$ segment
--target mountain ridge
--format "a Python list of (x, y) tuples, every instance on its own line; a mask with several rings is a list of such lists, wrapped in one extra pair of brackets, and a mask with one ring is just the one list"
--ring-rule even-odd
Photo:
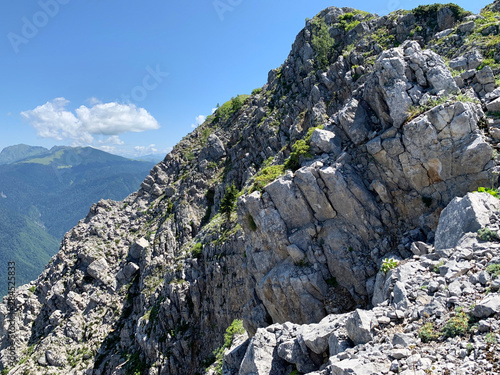
[[(17, 290), (23, 301), (11, 315), (24, 324), (14, 333), (14, 344), (4, 341), (1, 362), (12, 373), (26, 371), (36, 374), (51, 370), (79, 374), (189, 374), (198, 373), (289, 374), (297, 371), (314, 374), (363, 374), (364, 357), (354, 358), (373, 337), (372, 315), (381, 312), (379, 324), (392, 324), (412, 335), (419, 350), (426, 349), (416, 333), (424, 326), (418, 311), (415, 319), (397, 311), (416, 299), (415, 291), (380, 271), (385, 258), (410, 259), (420, 250), (422, 254), (448, 261), (451, 255), (431, 246), (439, 232), (438, 222), (442, 211), (454, 199), (480, 187), (498, 184), (498, 121), (483, 112), (500, 110), (497, 60), (489, 54), (491, 39), (498, 34), (498, 14), (470, 15), (448, 4), (422, 7), (379, 17), (349, 8), (328, 8), (312, 19), (298, 35), (285, 64), (269, 73), (267, 84), (247, 97), (236, 97), (219, 108), (207, 121), (186, 137), (151, 172), (138, 190), (122, 202), (102, 201), (92, 206), (86, 218), (65, 235), (60, 251), (35, 282)], [(382, 373), (412, 373), (405, 360), (414, 354), (395, 351), (376, 359)], [(250, 339), (229, 350), (237, 326), (233, 320), (240, 319)], [(344, 318), (349, 338), (317, 323)], [(11, 322), (6, 304), (0, 305), (3, 340)], [(411, 361), (420, 373), (429, 369), (427, 357)], [(482, 333), (472, 350), (486, 357)], [(449, 307), (430, 308), (424, 312), (450, 315)], [(459, 260), (441, 271), (444, 278)], [(455, 369), (463, 356), (450, 359)], [(460, 276), (473, 271), (463, 265)], [(395, 301), (397, 310), (384, 309)], [(440, 358), (435, 364), (440, 368), (446, 364)], [(490, 8), (500, 11), (498, 0)], [(422, 295), (420, 301), (434, 302)], [(361, 327), (361, 333), (348, 327)]]

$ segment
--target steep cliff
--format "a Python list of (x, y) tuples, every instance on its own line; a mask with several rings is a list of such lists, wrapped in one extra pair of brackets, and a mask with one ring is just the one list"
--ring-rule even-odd
[[(235, 319), (241, 319), (250, 337), (256, 335), (241, 364), (248, 340), (233, 358), (227, 357), (226, 373), (290, 374), (297, 362), (292, 350), (276, 357), (267, 352), (267, 368), (256, 368), (252, 356), (258, 342), (274, 351), (277, 342), (261, 328), (317, 323), (326, 317), (335, 325), (351, 311), (370, 308), (386, 296), (380, 292), (380, 266), (387, 256), (402, 259), (412, 256), (414, 241), (434, 243), (440, 211), (454, 198), (481, 187), (497, 185), (498, 170), (496, 147), (500, 134), (495, 112), (500, 111), (497, 44), (500, 10), (498, 1), (478, 15), (471, 15), (456, 6), (426, 6), (381, 17), (349, 8), (327, 8), (311, 20), (298, 35), (285, 64), (269, 73), (268, 83), (248, 96), (238, 96), (219, 108), (206, 122), (185, 138), (151, 172), (138, 191), (122, 202), (102, 201), (92, 207), (87, 217), (65, 235), (60, 250), (37, 280), (16, 290), (15, 305), (0, 304), (1, 365), (12, 374), (201, 374), (217, 359), (208, 372), (220, 371), (221, 350), (213, 350), (231, 345), (231, 337), (223, 334)], [(302, 372), (313, 372), (329, 361), (324, 342), (297, 368)], [(322, 336), (319, 329), (308, 342)], [(292, 339), (289, 345), (303, 345)]]

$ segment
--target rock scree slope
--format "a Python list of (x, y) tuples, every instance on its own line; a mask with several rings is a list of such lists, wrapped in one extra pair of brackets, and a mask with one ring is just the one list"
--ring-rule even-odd
[(0, 304), (0, 364), (5, 374), (299, 374), (447, 374), (498, 373), (499, 289), (498, 213), (500, 200), (486, 193), (470, 193), (481, 187), (493, 188), (498, 185), (500, 125), (499, 50), (500, 2), (496, 1), (475, 16), (452, 4), (423, 6), (381, 17), (350, 8), (329, 7), (307, 22), (282, 66), (269, 72), (267, 84), (248, 95), (240, 95), (227, 102), (182, 141), (151, 172), (138, 191), (121, 202), (104, 200), (92, 206), (86, 218), (64, 236), (60, 249), (37, 280), (16, 290), (14, 304)]

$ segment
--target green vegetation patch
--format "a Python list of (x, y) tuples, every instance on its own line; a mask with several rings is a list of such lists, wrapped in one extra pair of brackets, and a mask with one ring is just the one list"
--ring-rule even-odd
[(214, 369), (215, 373), (222, 375), (223, 356), (226, 349), (230, 348), (232, 344), (233, 340), (236, 335), (240, 335), (245, 332), (242, 320), (235, 319), (231, 324), (226, 330), (224, 337), (224, 342), (222, 346), (213, 351), (214, 359), (214, 364), (215, 362)]
[(380, 270), (382, 273), (387, 274), (388, 271), (394, 269), (398, 266), (398, 261), (394, 260), (396, 259), (389, 258), (385, 258), (387, 259), (384, 259), (382, 264)]
[(496, 198), (500, 199), (499, 193), (497, 188), (492, 188), (478, 187), (478, 190), (473, 192), (476, 192), (474, 193), (480, 192), (478, 193), (484, 192), (489, 194)]
[(441, 331), (442, 335), (446, 337), (452, 337), (461, 336), (465, 335), (468, 331), (469, 327), (469, 321), (470, 319), (468, 315), (464, 312), (462, 308), (457, 308), (456, 314), (447, 321)]
[(236, 210), (236, 202), (239, 195), (239, 192), (235, 186), (233, 182), (232, 184), (227, 187), (224, 196), (221, 201), (220, 208), (220, 213), (225, 214), (228, 219), (229, 219), (232, 212)]
[(426, 5), (422, 5), (415, 8), (411, 11), (417, 18), (430, 19), (436, 18), (437, 23), (437, 12), (443, 8), (449, 8), (453, 13), (453, 15), (456, 20), (460, 20), (472, 14), (471, 12), (465, 10), (459, 6), (455, 4), (451, 3), (443, 4), (437, 4)]
[(355, 28), (360, 22), (360, 21), (355, 19), (355, 14), (353, 13), (347, 13), (345, 14), (344, 14), (339, 17), (339, 21), (340, 27), (344, 29), (346, 33)]
[(220, 122), (224, 122), (228, 120), (234, 114), (241, 109), (249, 95), (239, 95), (236, 97), (234, 97), (229, 101), (220, 106), (214, 114), (214, 123)]
[(328, 67), (332, 51), (334, 50), (335, 40), (331, 36), (329, 32), (329, 28), (326, 24), (324, 18), (316, 17), (311, 20), (313, 38), (312, 36), (312, 47), (316, 53), (316, 57), (319, 68), (324, 70)]
[(253, 183), (250, 189), (250, 193), (258, 190), (262, 192), (265, 186), (279, 177), (284, 174), (285, 170), (284, 165), (274, 165), (263, 168), (256, 176)]
[(422, 114), (426, 112), (439, 105), (445, 104), (449, 101), (460, 102), (465, 102), (463, 103), (471, 102), (476, 104), (480, 104), (479, 100), (468, 96), (461, 93), (455, 93), (457, 94), (446, 95), (429, 100), (426, 104), (417, 106), (411, 106), (408, 111), (408, 116), (407, 121), (410, 121)]
[(432, 322), (428, 322), (423, 325), (420, 329), (418, 333), (419, 338), (423, 341), (421, 342), (427, 343), (431, 341), (437, 340), (439, 336), (439, 334), (436, 330), (433, 323)]
[(395, 36), (389, 33), (389, 29), (386, 27), (383, 27), (379, 28), (373, 33), (371, 35), (372, 40), (382, 47), (380, 48), (387, 49), (395, 46), (396, 42), (396, 40)]
[(300, 168), (300, 161), (301, 157), (307, 158), (312, 157), (310, 150), (310, 146), (306, 140), (302, 139), (296, 141), (292, 147), (292, 151), (289, 158), (286, 161), (284, 165), (286, 169), (290, 169), (295, 172), (296, 170)]
[(478, 238), (483, 241), (491, 242), (500, 240), (500, 239), (497, 232), (486, 227), (478, 230)]
[(491, 264), (487, 266), (486, 271), (494, 278), (500, 275), (500, 264)]
[(193, 258), (200, 259), (202, 256), (203, 244), (198, 242), (191, 248), (190, 253), (192, 254)]

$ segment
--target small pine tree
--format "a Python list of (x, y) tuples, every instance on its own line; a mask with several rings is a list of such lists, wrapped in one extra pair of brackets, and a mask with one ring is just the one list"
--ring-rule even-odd
[(235, 186), (233, 182), (232, 184), (228, 186), (225, 193), (223, 199), (222, 197), (220, 208), (220, 212), (226, 215), (228, 220), (229, 220), (231, 213), (236, 207), (236, 203), (238, 192), (237, 188)]

